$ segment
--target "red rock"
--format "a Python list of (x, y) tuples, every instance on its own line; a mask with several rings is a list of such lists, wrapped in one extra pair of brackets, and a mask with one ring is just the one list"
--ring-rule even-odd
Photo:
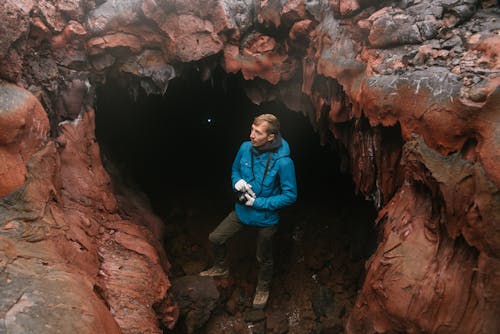
[(348, 16), (352, 14), (356, 11), (360, 9), (360, 6), (358, 0), (330, 0), (330, 5), (336, 12), (340, 14), (340, 16)]
[(32, 28), (30, 31), (30, 35), (33, 36), (37, 36), (40, 38), (47, 38), (51, 36), (51, 32), (49, 28), (44, 24), (40, 18), (36, 17), (31, 21)]
[(0, 20), (0, 31), (2, 32), (2, 36), (0, 39), (0, 60), (5, 55), (11, 44), (28, 31), (29, 27), (29, 19), (28, 17), (33, 7), (33, 0), (7, 0), (0, 3), (0, 13), (2, 13), (2, 20)]
[(0, 76), (1, 78), (10, 82), (17, 82), (21, 79), (22, 69), (23, 68), (21, 58), (16, 50), (11, 50), (0, 60)]
[(66, 21), (63, 16), (58, 10), (58, 8), (54, 5), (53, 1), (43, 0), (38, 0), (38, 7), (43, 16), (44, 20), (48, 24), (50, 29), (55, 32), (61, 32), (64, 28), (66, 24)]
[(139, 38), (133, 35), (124, 33), (118, 33), (114, 34), (106, 35), (105, 36), (93, 38), (87, 41), (87, 46), (89, 49), (89, 53), (92, 55), (101, 53), (108, 49), (122, 48), (127, 50), (131, 53), (138, 53), (142, 48), (142, 44)]
[(498, 110), (500, 103), (500, 83), (493, 92), (489, 96), (481, 112), (477, 116), (475, 122), (475, 128), (479, 130), (480, 136), (478, 143), (478, 148), (479, 158), (482, 164), (486, 174), (490, 180), (494, 183), (497, 188), (500, 188), (500, 169), (497, 167), (500, 160), (500, 147), (499, 143), (500, 139), (500, 130), (497, 125), (499, 120), (499, 114)]
[[(478, 290), (479, 285), (486, 284), (488, 290), (495, 288), (497, 284), (495, 278), (487, 274), (479, 281), (473, 279), (478, 266), (478, 257), (469, 250), (471, 246), (464, 242), (457, 242), (454, 237), (441, 230), (437, 218), (432, 216), (432, 202), (434, 194), (418, 192), (416, 184), (406, 183), (384, 209), (380, 210), (378, 222), (383, 229), (384, 238), (369, 263), (369, 274), (357, 302), (357, 309), (353, 312), (348, 325), (348, 332), (364, 332), (374, 330), (382, 332), (392, 328), (404, 318), (408, 321), (399, 328), (404, 331), (412, 331), (414, 327), (427, 332), (432, 332), (445, 325), (472, 333), (478, 328), (495, 328), (495, 324), (490, 322), (490, 316), (495, 308), (495, 299), (486, 300)], [(455, 188), (465, 178), (454, 170), (449, 172), (434, 168), (440, 165), (433, 159), (447, 159), (436, 155), (426, 148), (422, 141), (411, 141), (406, 143), (405, 162), (418, 182), (428, 183), (430, 178), (422, 177), (419, 160), (432, 170), (428, 177), (436, 177), (447, 202), (459, 201), (457, 208), (467, 207), (467, 201), (473, 200), (474, 186), (482, 187), (481, 176), (476, 174), (471, 181), (475, 186), (465, 185), (459, 190)], [(498, 215), (497, 204), (484, 206), (484, 223)], [(479, 258), (489, 258), (489, 252), (466, 235), (463, 235), (475, 246), (485, 250)], [(496, 241), (499, 237), (496, 232), (489, 231), (481, 237)], [(489, 315), (478, 325), (477, 320), (480, 313)], [(462, 170), (460, 159), (454, 159), (458, 170)], [(392, 317), (383, 316), (384, 310), (388, 310)], [(449, 198), (453, 194), (463, 193), (461, 197)], [(448, 224), (455, 214), (450, 212)], [(439, 275), (428, 274), (437, 270)], [(419, 316), (408, 317), (411, 313)], [(465, 168), (474, 169), (473, 165)]]
[(161, 30), (165, 32), (169, 39), (171, 44), (169, 46), (171, 54), (181, 61), (186, 62), (197, 60), (217, 53), (223, 49), (223, 42), (217, 34), (211, 22), (192, 15), (180, 15), (167, 17), (162, 25), (160, 26)]
[(281, 23), (281, 16), (280, 14), (282, 10), (282, 5), (280, 1), (261, 0), (260, 3), (260, 9), (258, 12), (257, 16), (259, 23), (263, 24), (266, 26), (271, 27), (269, 26), (279, 27)]
[(85, 6), (82, 0), (56, 0), (57, 5), (57, 9), (63, 14), (69, 17), (73, 20), (83, 20)]
[(4, 83), (0, 87), (0, 167), (0, 198), (18, 188), (24, 183), (27, 170), (26, 166), (32, 154), (40, 149), (46, 142), (49, 129), (47, 115), (38, 101), (32, 94), (25, 90), (16, 86)]
[(342, 0), (344, 1), (340, 1), (340, 13), (344, 16), (350, 15), (351, 14), (360, 9), (360, 6), (358, 0)]
[(295, 41), (297, 40), (301, 41), (300, 40), (304, 41), (305, 39), (309, 38), (309, 35), (313, 28), (313, 22), (310, 20), (304, 20), (294, 23), (294, 24), (290, 30), (289, 35), (290, 39)]
[(371, 22), (370, 32), (368, 38), (369, 42), (373, 47), (380, 48), (389, 47), (394, 45), (410, 43), (417, 43), (423, 41), (418, 28), (415, 24), (414, 18), (398, 8), (385, 7), (371, 15), (368, 20)]
[(263, 35), (257, 33), (247, 39), (245, 45), (240, 53), (239, 48), (229, 45), (224, 49), (224, 65), (227, 72), (234, 72), (241, 71), (246, 80), (249, 80), (258, 77), (268, 81), (273, 84), (277, 83), (281, 80), (286, 80), (296, 71), (296, 64), (293, 59), (279, 53), (277, 44), (273, 38)]
[(496, 69), (500, 69), (500, 36), (491, 36), (480, 40), (477, 44), (475, 42), (473, 49), (481, 51), (485, 53), (486, 58), (479, 61), (481, 62), (490, 64), (491, 68)]
[(51, 41), (51, 46), (54, 48), (62, 48), (68, 43), (75, 38), (79, 38), (83, 37), (87, 35), (85, 28), (79, 23), (75, 21), (70, 21), (61, 34), (54, 36)]
[[(57, 140), (59, 149), (52, 140), (44, 148), (32, 155), (25, 185), (22, 192), (16, 192), (17, 200), (14, 205), (9, 206), (5, 217), (17, 217), (10, 226), (19, 231), (0, 243), (11, 246), (12, 257), (21, 254), (26, 261), (21, 273), (12, 276), (22, 282), (45, 271), (58, 278), (37, 281), (32, 286), (40, 291), (38, 299), (32, 299), (27, 295), (26, 300), (34, 305), (28, 316), (39, 320), (26, 322), (26, 332), (38, 332), (45, 322), (63, 329), (67, 326), (78, 326), (81, 333), (93, 333), (97, 332), (114, 333), (122, 332), (117, 325), (126, 330), (161, 333), (153, 304), (162, 304), (162, 318), (170, 328), (177, 318), (178, 308), (165, 297), (170, 284), (165, 273), (168, 268), (168, 262), (161, 250), (161, 241), (151, 231), (162, 235), (161, 221), (149, 212), (134, 195), (120, 200), (120, 204), (129, 213), (126, 222), (117, 214), (117, 202), (111, 191), (110, 179), (102, 165), (94, 135), (94, 112), (86, 112), (75, 121), (61, 124), (61, 134)], [(61, 316), (61, 312), (54, 312), (58, 319), (46, 315), (40, 316), (35, 309), (41, 305), (50, 309), (56, 296), (58, 305), (65, 305), (70, 311)], [(33, 211), (39, 215), (35, 221), (24, 224)], [(31, 263), (33, 255), (45, 263), (38, 267)], [(100, 295), (113, 310), (113, 315), (96, 294)], [(15, 245), (24, 245), (16, 238), (20, 238), (30, 245), (28, 248)], [(12, 326), (24, 326), (22, 322), (12, 320)], [(88, 314), (91, 320), (87, 321), (81, 317), (81, 313)], [(14, 267), (7, 266), (7, 270), (13, 274)], [(23, 209), (25, 205), (35, 211)], [(109, 230), (117, 233), (107, 234)]]
[(281, 13), (281, 19), (289, 25), (298, 21), (306, 19), (306, 14), (305, 5), (303, 1), (299, 0), (288, 0), (283, 6)]
[(156, 249), (150, 245), (150, 244), (143, 240), (143, 238), (134, 237), (128, 234), (119, 232), (114, 235), (115, 241), (124, 247), (137, 253), (145, 256), (154, 263), (159, 263), (159, 258)]

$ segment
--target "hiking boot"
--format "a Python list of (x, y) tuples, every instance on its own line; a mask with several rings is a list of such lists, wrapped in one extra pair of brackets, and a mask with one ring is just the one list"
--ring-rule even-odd
[(257, 289), (253, 300), (253, 308), (256, 309), (264, 309), (267, 303), (269, 295), (269, 290)]
[(213, 267), (199, 273), (200, 276), (206, 276), (215, 278), (224, 277), (228, 276), (229, 272), (228, 268), (226, 267), (213, 266)]

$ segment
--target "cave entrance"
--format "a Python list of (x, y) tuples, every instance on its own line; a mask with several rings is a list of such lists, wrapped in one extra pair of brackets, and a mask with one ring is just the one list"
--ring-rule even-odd
[[(148, 196), (154, 210), (165, 222), (167, 232), (165, 246), (172, 268), (169, 275), (172, 279), (186, 275), (196, 274), (210, 265), (211, 249), (207, 238), (209, 232), (232, 210), (234, 197), (230, 184), (231, 163), (242, 141), (247, 140), (252, 118), (261, 113), (274, 113), (281, 119), (283, 137), (289, 142), (296, 170), (299, 197), (296, 204), (283, 210), (274, 248), (275, 258), (275, 275), (266, 312), (268, 329), (306, 333), (330, 330), (342, 332), (343, 324), (353, 305), (364, 274), (364, 263), (374, 249), (376, 234), (373, 224), (376, 213), (371, 203), (356, 195), (350, 176), (340, 172), (340, 158), (332, 148), (332, 143), (322, 146), (318, 135), (304, 115), (288, 110), (278, 102), (255, 105), (245, 96), (240, 75), (227, 75), (218, 69), (208, 81), (200, 81), (198, 72), (194, 69), (171, 81), (164, 96), (148, 95), (140, 91), (135, 96), (125, 87), (123, 78), (110, 78), (97, 90), (96, 133), (105, 161), (109, 160), (119, 169), (128, 186), (143, 192)], [(252, 231), (246, 231), (236, 236), (229, 244), (232, 279), (231, 290), (225, 292), (226, 297), (199, 333), (223, 333), (220, 328), (243, 326), (242, 313), (250, 307), (256, 280), (255, 239)], [(183, 333), (183, 326), (180, 322), (172, 332)]]

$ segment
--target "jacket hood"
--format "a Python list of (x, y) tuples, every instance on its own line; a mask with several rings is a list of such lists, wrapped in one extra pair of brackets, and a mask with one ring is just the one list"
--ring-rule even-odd
[(268, 142), (261, 146), (253, 148), (256, 154), (260, 154), (266, 152), (273, 151), (277, 151), (277, 149), (281, 146), (282, 142), (282, 138), (280, 134), (277, 134), (272, 141)]
[(278, 157), (282, 157), (289, 156), (290, 154), (290, 148), (288, 143), (284, 138), (280, 137), (281, 139), (281, 145), (278, 149), (277, 153)]
[(275, 150), (275, 158), (279, 158), (287, 156), (291, 155), (290, 154), (290, 149), (289, 145), (285, 139), (280, 136), (282, 135), (278, 135), (273, 141), (268, 144), (261, 146), (263, 147), (256, 148), (251, 146), (251, 151), (257, 155), (259, 155), (263, 153)]

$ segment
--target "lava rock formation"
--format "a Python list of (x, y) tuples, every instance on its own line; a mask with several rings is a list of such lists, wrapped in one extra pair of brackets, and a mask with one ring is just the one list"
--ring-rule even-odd
[(144, 197), (125, 188), (104, 169), (94, 131), (95, 88), (111, 73), (128, 82), (132, 93), (140, 88), (150, 94), (163, 94), (168, 88), (169, 80), (181, 76), (186, 68), (198, 68), (201, 80), (208, 80), (218, 65), (228, 73), (242, 73), (247, 96), (255, 103), (279, 99), (292, 111), (305, 113), (323, 137), (330, 133), (342, 143), (343, 165), (350, 173), (358, 190), (373, 202), (379, 212), (376, 222), (381, 232), (378, 247), (366, 265), (368, 273), (345, 328), (347, 333), (427, 332), (432, 333), (496, 333), (500, 331), (500, 167), (500, 18), (494, 1), (452, 0), (363, 1), (359, 0), (120, 0), (5, 0), (0, 3), (0, 245), (0, 331), (50, 333), (56, 328), (64, 332), (93, 333), (161, 333), (159, 322), (172, 328), (180, 311), (169, 295), (169, 264), (162, 248), (163, 226)]

